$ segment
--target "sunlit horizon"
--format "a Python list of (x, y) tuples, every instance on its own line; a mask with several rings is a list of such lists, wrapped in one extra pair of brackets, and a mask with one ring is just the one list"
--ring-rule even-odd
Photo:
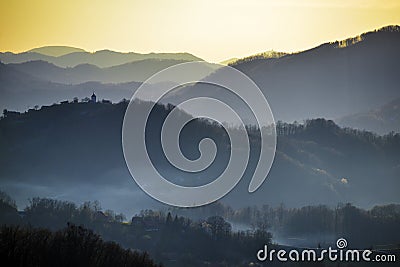
[(173, 0), (168, 2), (153, 0), (144, 2), (123, 0), (118, 0), (111, 3), (107, 1), (83, 1), (73, 0), (65, 2), (17, 0), (19, 1), (1, 1), (0, 6), (4, 14), (0, 19), (1, 28), (0, 35), (0, 51), (17, 53), (44, 46), (68, 46), (81, 48), (89, 52), (107, 49), (120, 52), (155, 53), (187, 52), (211, 62), (219, 62), (232, 58), (240, 58), (271, 50), (291, 53), (310, 49), (324, 43), (348, 38), (386, 26), (400, 24), (400, 2), (393, 0), (359, 0), (353, 1), (335, 0), (327, 1), (307, 0), (227, 1), (193, 1)]

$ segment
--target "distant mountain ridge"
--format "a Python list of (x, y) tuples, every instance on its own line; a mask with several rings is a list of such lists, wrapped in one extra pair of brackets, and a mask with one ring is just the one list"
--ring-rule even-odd
[[(222, 61), (221, 64), (228, 64), (233, 66), (236, 65), (248, 62), (255, 60), (264, 59), (279, 58), (291, 54), (297, 54), (302, 53), (308, 51), (306, 50), (293, 53), (279, 52), (272, 50), (252, 55), (242, 58), (232, 58)], [(387, 32), (391, 33), (400, 32), (400, 25), (389, 25), (376, 30), (342, 40), (337, 41), (328, 43), (337, 48), (345, 48), (349, 46), (353, 45), (364, 40), (369, 35), (378, 32)]]
[(24, 111), (37, 105), (50, 105), (65, 100), (72, 100), (75, 96), (81, 99), (91, 95), (94, 90), (100, 99), (108, 99), (117, 102), (124, 98), (130, 99), (135, 89), (139, 87), (140, 83), (136, 82), (113, 84), (104, 84), (97, 82), (87, 82), (75, 85), (55, 83), (27, 74), (5, 64), (0, 63), (0, 110), (6, 109), (13, 110)]
[(68, 54), (75, 52), (87, 52), (83, 49), (74, 47), (64, 46), (43, 46), (45, 47), (40, 47), (36, 48), (26, 51), (27, 52), (32, 52), (37, 53), (48, 56), (52, 56), (56, 57)]
[(379, 134), (386, 134), (393, 131), (400, 134), (400, 97), (378, 108), (368, 111), (350, 115), (339, 118), (336, 120), (339, 125), (347, 127), (352, 127), (360, 129), (366, 129), (371, 130)]
[(307, 118), (322, 117), (333, 119), (360, 112), (377, 108), (400, 96), (400, 91), (398, 87), (400, 80), (399, 70), (400, 66), (400, 26), (389, 26), (363, 34), (359, 36), (341, 41), (326, 43), (309, 50), (273, 59), (265, 59), (255, 58), (232, 66), (246, 74), (255, 81), (267, 98), (276, 119), (286, 121), (302, 120)]
[(142, 82), (149, 78), (152, 75), (168, 67), (181, 63), (188, 62), (185, 60), (163, 59), (143, 59), (115, 66), (101, 68), (92, 64), (81, 64), (74, 67), (63, 68), (42, 60), (38, 60), (20, 63), (9, 63), (8, 66), (42, 80), (65, 84), (78, 84), (88, 82), (115, 83), (138, 82)]
[[(320, 117), (335, 119), (376, 109), (400, 97), (400, 77), (399, 73), (400, 65), (400, 26), (389, 26), (340, 41), (326, 43), (306, 51), (289, 54), (278, 54), (274, 57), (262, 55), (246, 58), (231, 65), (249, 76), (260, 88), (268, 100), (275, 118), (286, 122), (301, 121), (310, 118)], [(24, 110), (29, 106), (48, 104), (76, 95), (80, 98), (83, 94), (80, 88), (87, 88), (87, 83), (94, 87), (91, 91), (99, 89), (102, 95), (115, 101), (122, 95), (126, 97), (132, 95), (136, 86), (127, 90), (127, 83), (140, 82), (163, 68), (197, 58), (189, 54), (187, 59), (164, 59), (160, 57), (175, 57), (181, 54), (149, 54), (121, 53), (109, 51), (99, 51), (95, 53), (75, 52), (59, 57), (46, 56), (35, 52), (28, 52), (19, 54), (1, 53), (0, 58), (5, 57), (9, 54), (23, 63), (2, 64), (0, 68), (4, 71), (0, 74), (0, 108)], [(137, 60), (111, 67), (100, 67), (91, 63), (83, 63), (71, 68), (62, 68), (49, 61), (65, 59), (86, 62), (94, 59), (107, 61), (109, 66), (130, 58)], [(168, 97), (172, 104), (177, 104), (182, 96), (191, 96), (208, 91), (197, 92), (196, 87), (189, 90), (187, 94), (180, 94), (179, 89)], [(397, 130), (390, 122), (384, 130)], [(38, 60), (31, 62), (24, 62), (24, 57)], [(213, 95), (220, 96), (218, 91), (208, 90)], [(359, 128), (357, 124), (345, 125)], [(381, 133), (375, 128), (365, 128)], [(139, 60), (137, 56), (150, 58)], [(118, 88), (123, 88), (123, 95)], [(114, 88), (106, 92), (107, 88)], [(108, 56), (113, 58), (110, 62)]]
[(120, 65), (123, 64), (148, 59), (194, 61), (201, 61), (202, 59), (188, 53), (153, 53), (143, 54), (131, 52), (125, 53), (108, 50), (102, 50), (92, 53), (84, 51), (73, 52), (56, 56), (48, 55), (56, 53), (53, 51), (49, 52), (45, 47), (37, 48), (33, 50), (21, 53), (4, 52), (0, 53), (0, 61), (6, 64), (11, 63), (20, 63), (38, 60), (46, 61), (60, 67), (74, 67), (83, 64), (90, 64), (102, 68)]

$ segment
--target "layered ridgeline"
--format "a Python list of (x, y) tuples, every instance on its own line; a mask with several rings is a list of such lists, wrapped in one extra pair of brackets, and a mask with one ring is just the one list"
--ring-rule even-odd
[(32, 61), (45, 61), (64, 68), (77, 66), (83, 64), (90, 64), (102, 68), (114, 66), (132, 62), (151, 59), (156, 60), (171, 60), (194, 61), (198, 61), (202, 59), (188, 53), (155, 53), (143, 54), (131, 52), (126, 53), (107, 50), (102, 50), (94, 52), (88, 52), (78, 48), (57, 46), (43, 47), (20, 53), (4, 52), (0, 53), (0, 61), (6, 64), (11, 63), (20, 63)]
[(17, 54), (9, 52), (4, 53), (0, 53), (0, 61), (15, 70), (31, 76), (37, 79), (56, 83), (69, 84), (77, 84), (94, 81), (104, 83), (123, 83), (135, 81), (140, 82), (145, 80), (155, 73), (167, 67), (184, 62), (195, 61), (200, 61), (201, 59), (189, 53), (158, 53), (142, 54), (130, 52), (124, 53), (107, 50), (97, 51), (92, 53), (69, 47), (57, 47), (44, 47)]
[[(398, 88), (400, 63), (400, 26), (389, 26), (381, 29), (344, 40), (323, 44), (310, 50), (289, 54), (271, 51), (240, 59), (228, 60), (232, 67), (239, 69), (252, 78), (262, 90), (269, 102), (276, 120), (290, 121), (321, 117), (335, 120), (347, 126), (370, 130), (381, 133), (387, 133), (392, 130), (397, 131), (398, 115), (391, 116), (388, 123), (377, 129), (376, 123), (363, 120), (341, 119), (350, 115), (367, 113), (385, 106), (400, 96)], [(163, 68), (183, 62), (200, 60), (191, 54), (151, 54), (121, 53), (106, 50), (90, 53), (69, 48), (43, 48), (18, 54), (0, 53), (0, 91), (0, 108), (23, 111), (35, 105), (46, 105), (76, 96), (83, 97), (94, 90), (106, 98), (116, 101), (123, 98), (130, 98), (140, 82)], [(197, 87), (190, 87), (187, 93), (183, 94), (178, 90), (169, 99), (171, 103), (178, 103), (182, 95), (190, 96), (198, 92)], [(210, 95), (219, 96), (220, 92), (214, 92)]]
[[(249, 75), (262, 90), (267, 97), (276, 118), (286, 121), (300, 120), (311, 117), (323, 117), (333, 119), (362, 112), (367, 112), (385, 105), (394, 99), (400, 97), (400, 89), (398, 91), (400, 62), (400, 26), (388, 26), (372, 32), (365, 33), (353, 38), (324, 44), (306, 51), (285, 55), (281, 54), (273, 58), (258, 55), (233, 62), (231, 65)], [(368, 123), (344, 123), (348, 125), (374, 130)], [(397, 128), (386, 127), (385, 130), (396, 130)]]
[[(123, 156), (121, 142), (121, 131), (123, 116), (128, 102), (122, 102), (118, 104), (102, 103), (67, 103), (50, 106), (20, 114), (6, 110), (0, 122), (0, 186), (15, 197), (20, 204), (24, 204), (27, 198), (35, 196), (43, 196), (78, 201), (98, 199), (108, 207), (131, 214), (134, 209), (160, 205), (143, 193), (133, 181), (126, 167)], [(399, 167), (400, 151), (400, 135), (377, 136), (373, 133), (341, 128), (331, 121), (316, 118), (300, 124), (277, 123), (278, 143), (275, 161), (267, 179), (259, 190), (251, 195), (246, 191), (258, 157), (259, 137), (255, 128), (249, 128), (252, 152), (249, 165), (244, 177), (235, 189), (221, 200), (235, 207), (268, 203), (274, 205), (284, 203), (288, 206), (301, 206), (309, 204), (330, 204), (335, 205), (339, 202), (349, 202), (365, 207), (385, 203), (399, 203), (400, 171)], [(160, 138), (160, 127), (172, 107), (157, 105), (151, 114), (146, 133), (149, 154), (156, 167), (173, 182), (190, 186), (204, 184), (214, 179), (224, 170), (229, 156), (229, 142), (224, 131), (221, 127), (199, 120), (194, 120), (185, 127), (180, 137), (182, 150), (186, 156), (193, 159), (199, 157), (198, 144), (203, 137), (209, 137), (216, 141), (218, 151), (216, 161), (203, 172), (191, 176), (187, 173), (177, 170), (170, 165), (161, 151)], [(142, 107), (149, 104), (143, 101)]]
[(8, 52), (0, 53), (0, 108), (23, 111), (37, 104), (46, 105), (66, 99), (71, 99), (75, 97), (84, 98), (95, 90), (106, 98), (115, 101), (125, 98), (129, 99), (140, 83), (159, 71), (176, 64), (192, 61), (198, 61), (202, 59), (187, 53), (152, 53), (148, 54), (130, 53), (123, 53), (106, 50), (90, 53), (77, 48), (65, 47), (43, 47), (17, 54)]
[(78, 84), (92, 81), (104, 83), (123, 83), (135, 81), (142, 82), (144, 81), (152, 75), (170, 66), (186, 62), (189, 61), (181, 59), (179, 60), (171, 59), (147, 59), (143, 60), (130, 62), (115, 66), (101, 68), (95, 65), (89, 64), (81, 64), (71, 68), (65, 68), (59, 67), (51, 63), (44, 61), (32, 61), (16, 64), (12, 63), (7, 65), (15, 70), (25, 73), (39, 79), (49, 81), (56, 83), (69, 84)]
[(0, 104), (1, 110), (6, 109), (13, 110), (24, 111), (37, 105), (47, 105), (67, 99), (72, 99), (75, 97), (82, 99), (92, 94), (94, 90), (105, 98), (110, 100), (117, 101), (124, 98), (130, 98), (134, 90), (136, 90), (141, 83), (134, 82), (119, 84), (105, 84), (97, 82), (90, 82), (74, 85), (62, 84), (43, 80), (23, 72), (17, 70), (4, 64), (0, 63)]
[(399, 133), (400, 131), (400, 97), (382, 106), (368, 111), (347, 115), (336, 120), (341, 125), (349, 127), (355, 127), (359, 129), (368, 129), (381, 134), (390, 133), (388, 132), (393, 131)]

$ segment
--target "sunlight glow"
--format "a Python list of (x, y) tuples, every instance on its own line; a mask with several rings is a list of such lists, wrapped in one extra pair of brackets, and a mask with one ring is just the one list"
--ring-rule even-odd
[(142, 53), (155, 52), (189, 52), (210, 61), (220, 61), (235, 57), (241, 57), (270, 50), (292, 52), (311, 48), (322, 43), (350, 37), (391, 24), (400, 24), (400, 2), (396, 0), (332, 0), (328, 1), (308, 0), (248, 0), (237, 1), (225, 0), (215, 1), (211, 0), (197, 1), (172, 0), (168, 1), (157, 0), (141, 1), (118, 0), (110, 2), (105, 0), (91, 1), (72, 0), (67, 1), (41, 0), (5, 0), (0, 3), (1, 14), (0, 19), (0, 51), (8, 51), (19, 52), (46, 45), (65, 45), (78, 47), (91, 51), (106, 49), (121, 51), (133, 51)]

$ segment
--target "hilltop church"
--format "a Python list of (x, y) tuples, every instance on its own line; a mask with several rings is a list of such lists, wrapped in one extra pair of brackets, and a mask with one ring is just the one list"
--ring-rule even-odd
[(93, 91), (93, 94), (92, 94), (90, 102), (92, 103), (96, 103), (97, 101), (97, 97), (95, 93)]

